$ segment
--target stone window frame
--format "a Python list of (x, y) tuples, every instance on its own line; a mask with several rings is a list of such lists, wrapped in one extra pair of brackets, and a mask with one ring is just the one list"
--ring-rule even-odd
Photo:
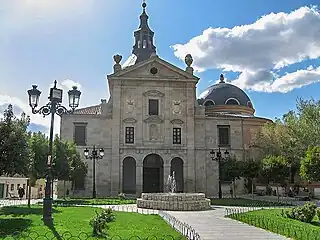
[[(86, 122), (74, 122), (73, 125), (73, 140), (77, 147), (78, 146), (87, 146), (87, 127), (88, 123)], [(78, 127), (76, 126), (85, 127), (85, 131), (84, 135), (85, 133), (84, 145), (78, 145), (76, 142), (75, 135), (76, 137), (76, 127)]]
[[(217, 125), (217, 133), (218, 139), (217, 137), (218, 142), (218, 146), (221, 147), (230, 147), (231, 145), (231, 130), (230, 125)], [(228, 129), (228, 142), (227, 144), (223, 143), (220, 142), (220, 129)]]
[[(172, 144), (175, 145), (181, 145), (182, 143), (182, 127), (178, 127), (174, 126), (172, 129)], [(180, 131), (177, 131), (175, 134), (175, 130), (178, 130)], [(180, 138), (177, 137), (180, 135)], [(179, 132), (179, 134), (177, 133)]]
[(225, 102), (225, 105), (236, 105), (234, 104), (228, 104), (228, 101), (233, 100), (237, 102), (237, 105), (241, 105), (238, 99), (231, 97), (232, 98), (228, 98)]
[[(163, 103), (164, 105), (164, 100), (165, 94), (158, 90), (149, 90), (145, 92), (144, 91), (143, 96), (145, 96), (145, 100), (144, 100), (146, 105), (145, 106), (146, 116), (157, 116), (161, 117), (163, 114), (162, 109), (164, 108)], [(149, 115), (149, 99), (153, 99), (158, 100), (158, 115)]]
[[(155, 97), (149, 97), (148, 100), (148, 115), (151, 116), (159, 116), (160, 114), (160, 106), (161, 102), (159, 98)], [(150, 100), (156, 100), (158, 104), (157, 111), (158, 109), (158, 114), (150, 114)]]
[[(124, 135), (125, 142), (124, 140), (125, 144), (131, 144), (129, 145), (135, 144), (135, 127), (133, 126), (125, 126), (124, 131), (124, 132), (125, 137)], [(127, 134), (127, 129), (133, 129), (132, 137), (132, 141), (130, 141), (131, 139), (131, 132)]]

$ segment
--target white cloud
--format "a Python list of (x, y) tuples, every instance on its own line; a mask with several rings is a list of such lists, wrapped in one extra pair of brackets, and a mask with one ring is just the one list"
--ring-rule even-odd
[[(272, 13), (262, 17), (252, 24), (240, 26), (236, 26), (232, 28), (211, 28), (207, 29), (199, 36), (192, 38), (188, 43), (182, 44), (177, 44), (173, 46), (174, 54), (179, 58), (183, 60), (187, 53), (193, 54), (194, 62), (194, 66), (196, 70), (201, 71), (212, 68), (220, 68), (227, 71), (241, 72), (240, 77), (234, 82), (244, 88), (266, 91), (272, 84), (271, 91), (277, 91), (284, 92), (320, 80), (315, 69), (303, 70), (277, 78), (276, 70), (307, 59), (316, 59), (320, 57), (320, 13), (316, 7), (302, 7), (290, 13)], [(312, 77), (307, 82), (303, 76)]]

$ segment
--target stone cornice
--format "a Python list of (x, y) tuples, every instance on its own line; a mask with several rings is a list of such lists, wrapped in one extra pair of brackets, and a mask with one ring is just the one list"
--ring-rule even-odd
[(123, 119), (123, 122), (126, 123), (135, 123), (138, 121), (135, 119), (130, 117), (128, 118)]
[(180, 119), (174, 119), (170, 121), (173, 125), (174, 124), (183, 125), (184, 123), (185, 122)]
[(154, 116), (150, 116), (145, 119), (144, 120), (145, 123), (162, 123), (164, 120), (158, 116), (156, 115)]
[(157, 90), (150, 90), (142, 94), (145, 96), (161, 97), (163, 97), (165, 96), (165, 94)]

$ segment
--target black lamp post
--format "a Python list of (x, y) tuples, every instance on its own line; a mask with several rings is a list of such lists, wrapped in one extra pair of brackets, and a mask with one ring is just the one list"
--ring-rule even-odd
[[(212, 161), (213, 160), (218, 162), (218, 168), (219, 174), (218, 179), (219, 195), (219, 199), (223, 198), (222, 197), (221, 180), (221, 161), (223, 161), (227, 159), (229, 155), (229, 153), (226, 149), (225, 153), (224, 151), (225, 157), (222, 157), (222, 152), (221, 154), (220, 146), (218, 150), (215, 154), (215, 151), (213, 150), (210, 151)], [(216, 158), (215, 156), (216, 153)]]
[(102, 159), (104, 156), (104, 149), (102, 148), (99, 149), (99, 155), (97, 150), (95, 145), (94, 145), (90, 156), (89, 151), (87, 147), (84, 151), (84, 154), (86, 158), (87, 159), (91, 159), (93, 164), (92, 166), (93, 168), (93, 184), (92, 197), (93, 199), (96, 198), (96, 168), (96, 159)]
[(57, 81), (54, 81), (54, 87), (50, 89), (49, 102), (45, 105), (36, 110), (36, 108), (38, 105), (41, 92), (37, 89), (37, 85), (33, 85), (31, 89), (27, 91), (29, 96), (29, 104), (32, 109), (32, 114), (41, 114), (45, 117), (46, 116), (51, 115), (50, 133), (49, 140), (49, 149), (47, 163), (47, 171), (45, 191), (45, 197), (43, 201), (43, 222), (52, 222), (52, 202), (51, 191), (52, 173), (52, 152), (53, 138), (54, 118), (55, 114), (61, 116), (65, 114), (72, 114), (77, 107), (79, 106), (79, 102), (81, 93), (77, 88), (78, 87), (73, 87), (73, 89), (68, 91), (69, 102), (69, 106), (72, 110), (67, 110), (67, 108), (61, 105), (62, 99), (63, 90), (56, 87)]

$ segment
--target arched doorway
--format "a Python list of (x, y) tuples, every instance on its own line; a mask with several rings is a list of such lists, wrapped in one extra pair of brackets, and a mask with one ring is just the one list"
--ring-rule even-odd
[(136, 192), (136, 162), (134, 158), (130, 157), (126, 157), (123, 161), (123, 169), (122, 176), (123, 188), (123, 193), (131, 194), (135, 194)]
[(184, 184), (183, 167), (183, 161), (181, 158), (177, 157), (176, 157), (171, 160), (171, 167), (170, 172), (172, 176), (173, 171), (175, 172), (176, 186), (176, 191), (179, 192), (183, 192), (184, 190)]
[(155, 154), (151, 154), (147, 156), (146, 156), (144, 160), (143, 161), (143, 192), (149, 193), (156, 192), (163, 192), (163, 160), (159, 155)]

